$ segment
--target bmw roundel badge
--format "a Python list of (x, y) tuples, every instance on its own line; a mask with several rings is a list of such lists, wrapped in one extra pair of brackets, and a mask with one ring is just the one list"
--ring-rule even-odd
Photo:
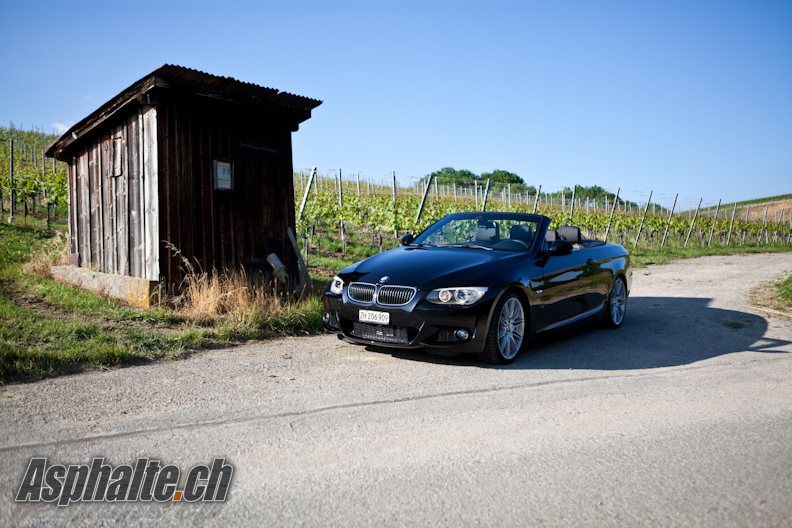
[(389, 279), (389, 276), (384, 276), (380, 278), (380, 282), (382, 283), (386, 283)]

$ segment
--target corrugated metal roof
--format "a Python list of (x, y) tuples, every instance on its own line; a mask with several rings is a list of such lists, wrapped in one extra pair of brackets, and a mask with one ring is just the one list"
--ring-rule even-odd
[(310, 111), (322, 104), (322, 101), (292, 94), (227, 77), (217, 76), (181, 66), (166, 64), (149, 74), (130, 86), (75, 125), (53, 142), (45, 151), (46, 156), (55, 156), (56, 151), (62, 151), (79, 138), (98, 126), (118, 111), (155, 87), (178, 90), (205, 96), (226, 99), (245, 104), (267, 104), (281, 108), (295, 115), (298, 123), (310, 118)]
[(273, 99), (312, 109), (320, 105), (322, 101), (295, 95), (272, 88), (263, 87), (258, 85), (237, 80), (231, 77), (216, 76), (200, 71), (180, 66), (167, 64), (150, 74), (156, 77), (162, 77), (192, 84), (197, 84), (223, 91), (252, 95), (265, 99)]

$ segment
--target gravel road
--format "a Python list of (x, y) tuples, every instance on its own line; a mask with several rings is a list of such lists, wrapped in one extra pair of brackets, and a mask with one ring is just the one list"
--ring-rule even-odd
[[(0, 394), (0, 524), (16, 526), (64, 525), (227, 526), (792, 526), (792, 324), (748, 309), (748, 293), (764, 281), (792, 273), (792, 253), (700, 258), (636, 270), (625, 325), (616, 332), (592, 327), (532, 343), (511, 366), (499, 367), (480, 363), (472, 357), (448, 358), (345, 344), (330, 336), (283, 339), (196, 354), (189, 358), (3, 387)], [(222, 457), (235, 468), (226, 503), (77, 503), (60, 508), (50, 503), (14, 503), (31, 456), (47, 457), (49, 464), (86, 464), (99, 455), (112, 465), (133, 464), (140, 456), (179, 466), (183, 478), (190, 467)]]

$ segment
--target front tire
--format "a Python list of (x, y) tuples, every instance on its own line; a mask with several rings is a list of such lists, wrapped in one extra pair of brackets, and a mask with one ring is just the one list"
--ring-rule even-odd
[(483, 361), (498, 364), (508, 364), (514, 360), (521, 348), (524, 341), (526, 327), (525, 320), (526, 320), (524, 307), (519, 297), (513, 293), (507, 293), (500, 300), (493, 311), (484, 350), (479, 355)]
[(620, 328), (623, 324), (626, 313), (627, 289), (623, 277), (619, 276), (614, 282), (608, 297), (607, 310), (604, 320), (605, 327), (612, 329)]

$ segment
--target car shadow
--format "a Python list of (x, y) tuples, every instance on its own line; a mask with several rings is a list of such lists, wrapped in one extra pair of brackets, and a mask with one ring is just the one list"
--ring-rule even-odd
[(367, 350), (385, 353), (401, 359), (434, 363), (505, 369), (570, 369), (623, 370), (667, 367), (685, 365), (728, 354), (747, 351), (777, 354), (790, 353), (781, 349), (792, 342), (764, 337), (769, 325), (764, 318), (747, 312), (710, 307), (710, 299), (700, 298), (651, 297), (629, 298), (626, 319), (622, 327), (616, 330), (605, 329), (597, 322), (544, 337), (530, 339), (514, 362), (508, 365), (494, 365), (482, 362), (473, 355), (450, 357), (433, 355), (421, 350), (405, 350), (368, 346)]

